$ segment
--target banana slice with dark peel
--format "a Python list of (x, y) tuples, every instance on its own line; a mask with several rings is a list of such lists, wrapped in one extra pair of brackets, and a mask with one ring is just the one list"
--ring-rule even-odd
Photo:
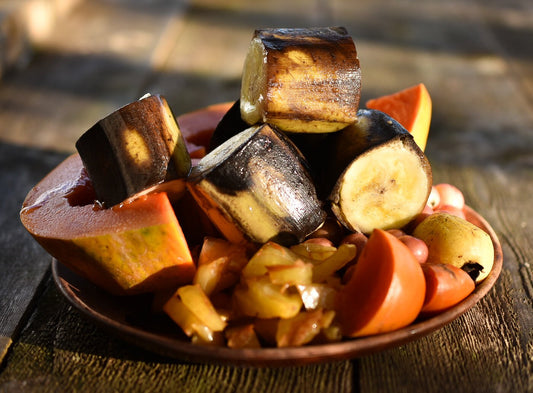
[(208, 151), (211, 151), (232, 137), (250, 127), (241, 117), (240, 106), (240, 100), (237, 100), (224, 115), (216, 127), (209, 141), (209, 147)]
[(242, 118), (250, 125), (258, 123), (270, 123), (284, 131), (293, 132), (318, 133), (333, 132), (343, 128), (355, 121), (360, 98), (361, 78), (359, 62), (354, 42), (343, 27), (320, 28), (268, 29), (256, 30), (248, 50), (243, 69), (240, 106)]
[(285, 135), (266, 124), (259, 126), (253, 126), (231, 138), (207, 155), (192, 169), (187, 185), (198, 204), (224, 236), (233, 243), (245, 243), (249, 242), (264, 243), (271, 240), (284, 245), (289, 245), (301, 241), (323, 224), (326, 215), (317, 197), (314, 185), (307, 170), (304, 158)]
[(401, 228), (422, 211), (430, 194), (432, 183), (432, 172), (429, 162), (412, 137), (398, 122), (382, 112), (370, 110), (359, 110), (358, 115), (358, 122), (335, 135), (332, 174), (342, 170), (330, 195), (332, 210), (336, 216), (348, 229), (369, 234), (376, 228), (382, 229)]
[[(107, 207), (115, 205), (134, 195), (161, 188), (165, 191), (172, 191), (171, 181), (185, 178), (190, 172), (191, 162), (185, 143), (174, 117), (165, 99), (157, 95), (147, 95), (139, 100), (120, 108), (98, 122), (81, 136), (76, 143), (77, 150), (92, 181), (99, 201)], [(180, 189), (184, 189), (183, 180), (177, 182)]]

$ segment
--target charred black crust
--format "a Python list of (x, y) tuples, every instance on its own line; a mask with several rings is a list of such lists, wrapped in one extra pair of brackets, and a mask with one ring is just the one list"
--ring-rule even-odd
[[(167, 133), (167, 127), (162, 117), (161, 107), (164, 106), (170, 110), (164, 98), (158, 95), (151, 95), (122, 107), (96, 123), (77, 140), (75, 145), (95, 189), (98, 200), (107, 207), (115, 205), (136, 193), (165, 181), (187, 176), (190, 171), (190, 158), (185, 149), (183, 137), (179, 134), (175, 152), (170, 151), (169, 142), (173, 142), (173, 136)], [(147, 162), (142, 164), (122, 158), (117, 154), (117, 150), (127, 149), (128, 142), (124, 135), (124, 130), (134, 130), (142, 136), (145, 141), (150, 158)], [(173, 159), (172, 154), (179, 155), (180, 165)], [(174, 118), (171, 112), (164, 115)]]
[(484, 269), (482, 265), (476, 262), (468, 262), (461, 267), (461, 269), (467, 273), (472, 279), (475, 283), (476, 280)]
[[(97, 199), (109, 206), (112, 206), (124, 200), (127, 196), (127, 191), (117, 159), (108, 141), (104, 131), (99, 124), (95, 124), (79, 138), (75, 145), (94, 187)], [(94, 154), (96, 150), (99, 154)]]
[(326, 48), (333, 43), (339, 44), (340, 39), (353, 46), (353, 41), (344, 27), (317, 27), (315, 28), (275, 28), (257, 29), (254, 33), (254, 37), (260, 37), (263, 41), (266, 47), (279, 51), (282, 51), (289, 47), (305, 45), (307, 43), (311, 46), (318, 48), (323, 45)]
[[(301, 188), (303, 183), (312, 184), (312, 179), (309, 173), (309, 168), (307, 163), (301, 152), (297, 148), (283, 133), (268, 125), (265, 125), (258, 128), (256, 132), (236, 150), (232, 156), (227, 158), (218, 166), (217, 170), (206, 174), (206, 178), (221, 192), (234, 196), (237, 192), (249, 189), (253, 182), (253, 173), (245, 170), (248, 162), (259, 157), (262, 161), (267, 162), (270, 168), (280, 173), (285, 173), (289, 170), (295, 173), (299, 171), (300, 175), (297, 179), (289, 176), (288, 180), (300, 183), (293, 186), (296, 188)], [(282, 141), (282, 145), (277, 144), (273, 141), (276, 139)], [(299, 170), (295, 169), (298, 165), (302, 168)]]
[(209, 142), (209, 151), (213, 150), (227, 140), (248, 128), (250, 126), (241, 118), (240, 104), (240, 100), (238, 98), (222, 118), (215, 129)]

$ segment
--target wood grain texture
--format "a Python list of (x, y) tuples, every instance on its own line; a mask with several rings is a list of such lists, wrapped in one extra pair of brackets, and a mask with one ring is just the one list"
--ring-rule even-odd
[[(489, 294), (467, 313), (446, 327), (418, 341), (397, 350), (388, 351), (360, 360), (360, 374), (361, 392), (409, 392), (416, 384), (419, 391), (490, 392), (508, 391), (525, 392), (532, 391), (533, 350), (532, 297), (527, 287), (531, 285), (531, 270), (528, 265), (532, 258), (516, 257), (511, 250), (522, 249), (531, 255), (531, 248), (524, 250), (526, 242), (519, 244), (520, 240), (510, 240), (515, 244), (511, 247), (509, 240), (517, 237), (507, 231), (498, 214), (512, 208), (513, 203), (509, 204), (510, 196), (504, 192), (509, 185), (501, 182), (502, 178), (492, 171), (435, 165), (434, 169), (437, 181), (456, 183), (465, 193), (467, 202), (483, 213), (497, 232), (503, 247), (504, 257), (503, 271), (498, 281)], [(518, 200), (522, 192), (531, 191), (531, 183), (524, 181), (522, 190), (514, 197)], [(523, 226), (527, 217), (516, 217)], [(512, 390), (508, 381), (513, 381)]]
[(13, 348), (6, 366), (0, 375), (0, 392), (31, 392), (37, 389), (42, 392), (57, 392), (68, 391), (85, 386), (88, 391), (110, 392), (117, 391), (139, 392), (156, 391), (204, 392), (307, 392), (316, 389), (321, 392), (351, 392), (352, 363), (345, 362), (290, 368), (250, 368), (182, 363), (160, 357), (127, 344), (103, 331), (74, 312), (58, 292), (51, 280), (47, 280), (45, 289), (26, 328)]
[[(237, 392), (533, 392), (533, 203), (533, 158), (533, 54), (527, 50), (533, 34), (533, 12), (527, 0), (507, 2), (474, 0), (430, 1), (321, 0), (315, 1), (249, 0), (119, 1), (98, 0), (82, 3), (40, 47), (33, 62), (26, 69), (11, 73), (0, 85), (0, 185), (5, 191), (0, 199), (0, 361), (0, 392), (132, 391)], [(468, 204), (483, 215), (499, 235), (504, 254), (503, 272), (492, 291), (471, 310), (446, 327), (416, 342), (355, 360), (313, 366), (278, 368), (253, 368), (181, 363), (134, 348), (81, 317), (58, 293), (48, 275), (49, 259), (19, 224), (18, 211), (27, 190), (73, 149), (76, 138), (99, 119), (148, 91), (164, 94), (176, 114), (221, 101), (231, 101), (239, 95), (241, 65), (254, 28), (258, 27), (345, 25), (356, 41), (363, 74), (363, 100), (424, 81), (433, 99), (433, 121), (426, 154), (433, 166), (435, 182), (451, 182), (463, 190)]]
[(85, 1), (71, 13), (70, 17), (54, 30), (47, 41), (40, 45), (33, 61), (23, 72), (14, 73), (2, 83), (0, 97), (0, 124), (10, 124), (0, 130), (0, 136), (3, 140), (28, 146), (70, 152), (75, 151), (75, 143), (80, 135), (98, 121), (118, 108), (139, 98), (147, 92), (145, 86), (154, 71), (152, 67), (165, 61), (160, 52), (165, 52), (159, 43), (175, 32), (166, 28), (169, 19), (179, 16), (184, 2), (171, 2), (161, 1), (148, 4), (142, 1), (109, 2), (105, 1)]
[(13, 339), (23, 326), (25, 316), (34, 299), (40, 292), (40, 283), (46, 275), (49, 264), (47, 254), (33, 240), (20, 223), (19, 212), (23, 200), (30, 188), (58, 163), (63, 155), (51, 152), (37, 151), (0, 142), (0, 180), (3, 190), (0, 200), (0, 242), (2, 246), (1, 260), (2, 272), (0, 276), (0, 361), (2, 360)]

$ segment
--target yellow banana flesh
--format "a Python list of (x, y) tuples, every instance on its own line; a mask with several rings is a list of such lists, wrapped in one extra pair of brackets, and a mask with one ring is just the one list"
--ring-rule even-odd
[[(342, 168), (330, 196), (332, 210), (340, 222), (351, 230), (369, 234), (376, 228), (382, 229), (399, 228), (404, 226), (423, 210), (428, 199), (432, 184), (432, 172), (429, 162), (412, 137), (400, 124), (381, 112), (361, 109), (358, 113), (358, 123), (337, 133), (336, 163), (331, 164), (337, 171)], [(330, 174), (337, 173), (332, 169)]]
[(330, 28), (272, 29), (256, 30), (245, 60), (242, 77), (240, 109), (243, 120), (252, 125), (258, 123), (268, 123), (288, 132), (318, 133), (335, 132), (355, 122), (360, 97), (361, 79), (360, 68), (355, 44), (344, 28)]
[(299, 242), (322, 225), (325, 215), (301, 153), (293, 146), (285, 135), (266, 124), (259, 126), (253, 126), (228, 140), (207, 155), (194, 167), (188, 180), (187, 186), (198, 203), (227, 239), (234, 243), (244, 243), (248, 241), (263, 243), (272, 240), (282, 244), (291, 244)]
[[(428, 194), (426, 190), (432, 186), (425, 168), (420, 162), (419, 156), (412, 153), (410, 147), (405, 145), (401, 138), (397, 138), (392, 141), (374, 148), (353, 161), (342, 176), (345, 181), (341, 182), (336, 200), (332, 203), (332, 209), (340, 220), (348, 227), (353, 230), (369, 234), (374, 228), (386, 229), (403, 227), (424, 209)], [(356, 179), (353, 182), (345, 179)]]
[(121, 108), (102, 119), (81, 136), (76, 143), (77, 150), (92, 181), (99, 200), (107, 206), (112, 206), (134, 195), (172, 180), (185, 178), (190, 172), (191, 162), (183, 137), (165, 98), (155, 95), (148, 95)]

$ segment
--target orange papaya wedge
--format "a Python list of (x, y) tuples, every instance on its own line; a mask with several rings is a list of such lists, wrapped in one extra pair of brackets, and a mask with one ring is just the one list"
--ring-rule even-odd
[(367, 101), (366, 108), (382, 111), (395, 119), (413, 135), (415, 141), (423, 152), (426, 146), (431, 121), (432, 109), (432, 101), (427, 89), (424, 84), (421, 83), (391, 94), (375, 98)]
[(189, 144), (203, 147), (208, 149), (211, 137), (217, 125), (233, 104), (232, 102), (227, 102), (225, 103), (214, 104), (204, 108), (177, 116), (176, 120), (179, 126), (181, 132), (184, 138)]
[(29, 232), (47, 252), (74, 271), (113, 294), (124, 295), (155, 291), (191, 282), (196, 269), (183, 233), (166, 193), (151, 193), (108, 209), (103, 209), (94, 203), (95, 195), (79, 155), (75, 153), (61, 163), (28, 193), (20, 213), (21, 222)]

